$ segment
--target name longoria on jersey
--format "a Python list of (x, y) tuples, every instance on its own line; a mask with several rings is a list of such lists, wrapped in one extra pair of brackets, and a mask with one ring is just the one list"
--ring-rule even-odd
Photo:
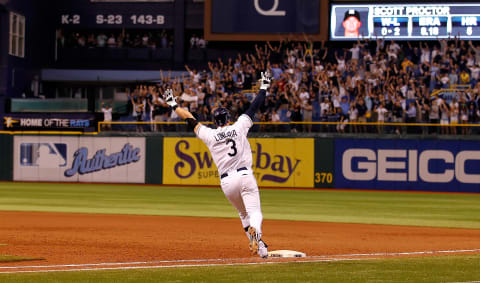
[(242, 114), (234, 124), (214, 129), (209, 128), (203, 125), (199, 126), (196, 133), (199, 138), (204, 142), (210, 151), (213, 159), (218, 169), (220, 175), (243, 167), (252, 168), (252, 151), (247, 136), (249, 129), (253, 125), (252, 121), (248, 115)]

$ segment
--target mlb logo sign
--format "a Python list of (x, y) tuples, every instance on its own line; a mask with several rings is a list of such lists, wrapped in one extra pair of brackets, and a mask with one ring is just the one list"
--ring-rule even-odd
[(63, 143), (20, 143), (20, 166), (37, 166), (41, 168), (54, 168), (63, 167), (67, 166), (67, 144)]
[(130, 138), (118, 137), (95, 137), (61, 136), (25, 136), (19, 135), (14, 137), (14, 163), (13, 180), (18, 181), (56, 181), (78, 182), (145, 183), (145, 137)]

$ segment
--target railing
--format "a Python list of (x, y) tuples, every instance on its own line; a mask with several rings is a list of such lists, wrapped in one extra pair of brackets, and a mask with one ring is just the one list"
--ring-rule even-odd
[[(362, 133), (403, 135), (407, 134), (428, 135), (436, 135), (440, 134), (451, 135), (462, 135), (480, 134), (480, 124), (455, 124), (421, 123), (399, 123), (387, 122), (383, 123), (375, 122), (255, 122), (250, 131), (257, 132), (286, 133), (349, 133), (353, 134)], [(130, 132), (134, 131), (139, 132), (188, 132), (192, 130), (188, 128), (185, 122), (135, 122), (131, 121), (127, 122), (107, 122), (103, 121), (99, 123), (99, 132)], [(212, 122), (200, 122), (203, 124), (212, 125)]]
[(471, 85), (467, 84), (453, 84), (448, 86), (450, 87), (447, 89), (440, 89), (434, 90), (431, 94), (431, 96), (436, 96), (442, 93), (461, 92), (466, 92), (471, 91)]

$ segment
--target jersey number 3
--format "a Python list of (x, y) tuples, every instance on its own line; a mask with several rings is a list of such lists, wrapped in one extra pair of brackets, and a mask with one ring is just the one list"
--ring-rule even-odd
[(232, 139), (228, 139), (226, 142), (227, 146), (228, 145), (231, 143), (232, 143), (231, 150), (232, 148), (233, 152), (229, 152), (228, 155), (232, 157), (236, 155), (237, 154), (237, 150), (235, 141)]

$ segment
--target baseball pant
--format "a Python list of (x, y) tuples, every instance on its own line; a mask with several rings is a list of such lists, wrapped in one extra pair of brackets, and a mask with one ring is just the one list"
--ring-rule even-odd
[(261, 228), (263, 217), (261, 210), (259, 191), (256, 180), (250, 168), (247, 170), (238, 171), (234, 170), (228, 173), (228, 176), (221, 179), (221, 188), (227, 198), (237, 210), (244, 228), (250, 226), (254, 227), (259, 235), (261, 235)]

